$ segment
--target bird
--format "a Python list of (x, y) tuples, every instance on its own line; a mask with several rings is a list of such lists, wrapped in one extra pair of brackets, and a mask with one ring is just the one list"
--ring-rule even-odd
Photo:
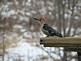
[(39, 32), (40, 31), (42, 27), (41, 27), (43, 22), (45, 22), (41, 20), (45, 20), (44, 17), (40, 16), (36, 16), (38, 17), (30, 17), (29, 20), (28, 25), (27, 23), (28, 28), (27, 26), (28, 29), (26, 30), (33, 32)]
[(41, 25), (41, 29), (44, 34), (48, 36), (46, 37), (53, 36), (63, 37), (61, 33), (54, 29), (50, 26), (47, 24), (46, 25), (46, 21), (48, 17), (46, 16), (40, 16), (38, 17), (34, 17), (33, 19), (37, 20), (40, 25)]
[(42, 32), (46, 35), (48, 36), (46, 37), (53, 36), (63, 37), (61, 33), (54, 29), (50, 26), (48, 24), (44, 24), (42, 30)]
[(39, 28), (41, 29), (45, 23), (47, 19), (47, 16), (36, 16), (38, 17), (33, 17), (33, 19), (37, 21), (37, 23), (41, 26)]

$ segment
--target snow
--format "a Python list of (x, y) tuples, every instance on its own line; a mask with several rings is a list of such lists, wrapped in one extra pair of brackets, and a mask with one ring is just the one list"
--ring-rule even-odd
[(31, 16), (31, 13), (28, 13), (27, 11), (26, 15)]
[(28, 3), (32, 2), (30, 1), (32, 0), (28, 0)]
[(13, 28), (17, 28), (16, 29), (18, 28), (20, 29), (24, 28), (20, 25), (14, 25)]
[[(20, 41), (18, 44), (18, 46), (14, 48), (8, 48), (6, 51), (9, 53), (5, 55), (6, 59), (5, 57), (6, 60), (5, 61), (7, 60), (7, 57), (13, 57), (14, 59), (20, 56), (20, 57), (24, 57), (22, 58), (26, 59), (25, 61), (27, 61), (27, 58), (28, 57), (32, 57), (30, 58), (35, 59), (40, 55), (45, 55), (46, 57), (47, 53), (43, 51), (43, 50), (38, 47), (32, 46), (30, 44), (23, 41)], [(13, 61), (13, 60), (12, 59), (12, 61)]]
[[(18, 29), (22, 32), (23, 32), (23, 35), (21, 36), (19, 36), (19, 38), (18, 35), (14, 33), (12, 36), (12, 37), (9, 37), (8, 37), (11, 41), (13, 36), (14, 37), (18, 37), (17, 39), (18, 40), (20, 40), (15, 44), (17, 44), (14, 48), (13, 46), (11, 47), (6, 49), (7, 53), (5, 55), (5, 61), (17, 61), (12, 59), (20, 58), (19, 57), (24, 61), (35, 61), (32, 59), (36, 59), (40, 56), (48, 56), (48, 54), (43, 50), (39, 47), (34, 46), (37, 44), (35, 43), (34, 42), (33, 44), (32, 39), (35, 41), (39, 41), (40, 36), (39, 38), (39, 36), (36, 35), (38, 34), (32, 33), (32, 36), (31, 33), (26, 33), (25, 31), (27, 30), (22, 28), (24, 27), (20, 25), (14, 25), (13, 28)], [(3, 5), (0, 10), (4, 10), (1, 12), (1, 14), (4, 18), (4, 16), (8, 16), (8, 17), (12, 15), (14, 15), (13, 17), (15, 20), (17, 17), (16, 15), (21, 14), (19, 16), (19, 20), (21, 21), (25, 21), (29, 22), (29, 18), (26, 17), (29, 16), (27, 17), (32, 16), (32, 13), (35, 14), (37, 13), (33, 10), (31, 11), (23, 12), (26, 10), (30, 10), (31, 8), (29, 6), (33, 5), (31, 4), (31, 0), (27, 0), (26, 5), (28, 7), (29, 7), (29, 9), (27, 8), (28, 9), (24, 8), (21, 10), (17, 9), (17, 11), (13, 10), (8, 11), (9, 9), (9, 5), (10, 5), (14, 4), (12, 2), (8, 3), (6, 4), (8, 5)], [(42, 4), (41, 6), (42, 7), (39, 11), (40, 12), (42, 12), (42, 15), (46, 14), (46, 10), (47, 8), (43, 7), (42, 6), (45, 4), (43, 2), (40, 3)], [(49, 7), (48, 5), (48, 7), (49, 10), (53, 10), (54, 8), (52, 6), (55, 5), (51, 2), (48, 2), (47, 0), (47, 4), (51, 6), (52, 7)], [(69, 9), (68, 12), (70, 14), (65, 14), (65, 18), (70, 18), (72, 13)], [(59, 59), (60, 59), (60, 56), (59, 56), (55, 54), (51, 54), (54, 58)], [(26, 42), (27, 40), (32, 42), (33, 45), (30, 44)], [(77, 53), (76, 52), (74, 53), (75, 52), (71, 53), (74, 57)], [(60, 51), (62, 58), (63, 56), (63, 51)], [(74, 30), (72, 27), (71, 32), (71, 36)], [(50, 51), (50, 48), (48, 46), (46, 50), (49, 51)], [(15, 2), (17, 6), (19, 4), (17, 0), (16, 2)], [(77, 32), (80, 32), (81, 30), (81, 29), (77, 29)], [(75, 19), (79, 19), (76, 15), (75, 18)], [(44, 37), (47, 35), (45, 35), (41, 32), (43, 35), (41, 37), (44, 36)], [(28, 38), (30, 39), (23, 39), (23, 37)], [(51, 14), (53, 13), (49, 12), (49, 15), (53, 15)], [(67, 32), (69, 28), (66, 28), (66, 32)], [(51, 49), (53, 51), (55, 51), (54, 47), (53, 49)], [(58, 14), (56, 14), (56, 17), (58, 17)], [(32, 25), (31, 29), (34, 29)], [(24, 4), (26, 2), (23, 2), (23, 6)], [(17, 41), (15, 39), (12, 41)], [(41, 4), (39, 4), (40, 2), (39, 1), (38, 6), (39, 5)], [(2, 39), (2, 35), (0, 38), (1, 39)], [(35, 39), (33, 39), (34, 36)], [(10, 58), (9, 60), (7, 59)], [(76, 60), (71, 60), (74, 61)], [(13, 14), (17, 14), (15, 15)], [(1, 44), (1, 40), (0, 42)], [(14, 43), (13, 45), (15, 45)], [(27, 16), (24, 16), (25, 15)]]
[[(14, 61), (15, 58), (15, 60), (20, 58), (21, 59), (24, 61), (31, 61), (39, 59), (39, 61), (41, 57), (45, 56), (49, 57), (49, 54), (42, 49), (40, 45), (40, 47), (38, 47), (34, 45), (32, 45), (28, 43), (27, 42), (28, 39), (25, 39), (19, 38), (20, 41), (16, 43), (16, 46), (15, 47), (13, 46), (6, 49), (7, 54), (6, 52), (5, 57), (5, 61)], [(49, 52), (51, 55), (52, 57), (53, 55), (54, 59), (60, 59), (60, 56), (56, 55), (58, 54), (53, 54)], [(50, 47), (46, 47), (48, 48), (45, 50), (50, 51)], [(28, 34), (28, 33), (27, 32), (27, 34)], [(33, 42), (32, 41), (32, 43), (33, 43)], [(42, 45), (42, 47), (43, 47), (43, 46)], [(51, 47), (51, 49), (52, 49), (52, 48)], [(53, 47), (53, 49), (54, 49), (54, 48)]]
[(71, 52), (72, 56), (76, 56), (77, 54), (77, 52)]

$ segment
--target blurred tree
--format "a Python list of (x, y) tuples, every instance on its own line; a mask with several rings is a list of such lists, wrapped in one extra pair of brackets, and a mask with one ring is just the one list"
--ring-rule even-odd
[[(0, 22), (0, 31), (2, 27), (3, 29), (4, 27), (4, 31), (5, 30), (8, 32), (12, 31), (13, 33), (16, 32), (20, 34), (21, 32), (22, 34), (21, 30), (26, 29), (30, 28), (29, 27), (28, 24), (32, 21), (33, 21), (32, 17), (40, 16), (43, 15), (48, 16), (49, 20), (48, 18), (46, 22), (47, 23), (51, 26), (56, 29), (61, 33), (65, 36), (63, 37), (68, 37), (77, 35), (81, 34), (81, 0), (0, 0), (0, 19), (1, 17)], [(40, 27), (36, 25), (40, 25), (36, 23), (35, 25), (36, 27), (35, 31), (39, 30), (38, 28)], [(27, 30), (23, 32), (28, 32)], [(16, 30), (18, 31), (13, 31)]]

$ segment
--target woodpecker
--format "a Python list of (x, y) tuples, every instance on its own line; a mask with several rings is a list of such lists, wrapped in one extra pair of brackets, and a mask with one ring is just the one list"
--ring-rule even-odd
[(46, 37), (50, 36), (54, 36), (63, 37), (62, 34), (51, 27), (47, 24), (45, 24), (46, 21), (48, 17), (46, 16), (41, 16), (37, 17), (32, 18), (38, 21), (38, 22), (41, 26), (41, 28), (44, 34), (48, 36)]
[(39, 17), (35, 17), (32, 19), (38, 20), (41, 25), (45, 23), (47, 19), (47, 16), (37, 16)]
[(32, 18), (36, 20), (37, 20), (38, 24), (39, 22), (40, 28), (41, 29), (45, 23), (47, 19), (47, 16), (40, 16)]
[(47, 37), (50, 36), (55, 36), (62, 37), (62, 34), (51, 27), (47, 24), (44, 24), (42, 30), (45, 35), (47, 35)]

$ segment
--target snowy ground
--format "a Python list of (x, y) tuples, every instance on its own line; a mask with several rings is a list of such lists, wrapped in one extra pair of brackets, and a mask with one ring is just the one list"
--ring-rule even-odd
[[(9, 53), (5, 54), (5, 61), (16, 61), (17, 59), (21, 59), (23, 61), (35, 61), (33, 60), (37, 61), (41, 58), (40, 57), (44, 56), (48, 57), (48, 54), (43, 50), (38, 47), (34, 46), (33, 46), (30, 44), (24, 41), (21, 41), (17, 43), (17, 47), (11, 48), (6, 49), (6, 51)], [(59, 56), (55, 55), (53, 55), (57, 58), (61, 58)]]
[[(33, 41), (37, 41), (40, 40), (36, 38), (38, 37), (34, 34), (33, 33), (34, 37), (34, 40), (33, 38), (32, 40), (31, 33), (30, 34), (26, 33), (23, 34), (23, 35), (16, 39), (19, 40), (19, 41), (16, 42), (16, 44), (12, 43), (14, 44), (10, 45), (10, 47), (6, 49), (7, 54), (6, 52), (5, 56), (5, 60), (3, 61), (19, 61), (17, 60), (22, 61), (43, 61), (42, 59), (40, 58), (46, 57), (46, 60), (43, 60), (46, 61), (53, 61), (51, 60), (50, 59), (50, 58), (49, 54), (50, 54), (52, 55), (50, 56), (54, 57), (54, 59), (61, 59), (61, 57), (57, 54), (59, 54), (58, 47), (57, 49), (53, 47), (53, 49), (51, 47), (51, 51), (53, 50), (53, 52), (56, 51), (54, 52), (56, 53), (51, 53), (49, 52), (50, 50), (49, 46), (48, 48), (47, 46), (46, 49), (49, 53), (48, 55), (48, 53), (40, 47), (42, 47), (43, 46), (38, 46), (34, 45), (37, 43), (33, 42), (32, 41), (33, 40)], [(60, 51), (61, 56), (63, 56), (63, 51)], [(23, 39), (23, 36), (27, 38), (29, 39)], [(16, 36), (15, 33), (11, 35), (15, 35), (17, 38), (19, 36)], [(72, 53), (73, 56), (75, 54), (76, 56), (76, 53)], [(30, 44), (29, 42), (30, 40), (31, 42)], [(13, 40), (14, 42), (15, 40), (15, 39)], [(0, 61), (2, 61), (1, 59)], [(75, 59), (74, 61), (76, 61)], [(27, 40), (28, 40), (28, 41), (27, 42)]]

